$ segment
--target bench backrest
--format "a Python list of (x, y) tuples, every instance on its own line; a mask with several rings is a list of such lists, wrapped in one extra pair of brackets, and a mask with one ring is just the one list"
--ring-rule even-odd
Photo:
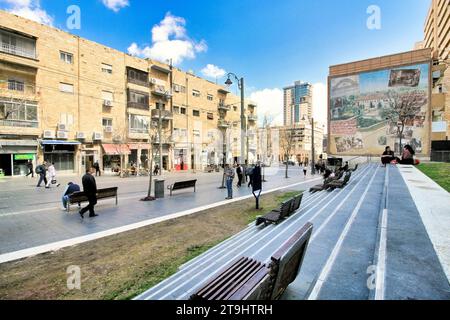
[(303, 194), (301, 194), (299, 195), (294, 198), (294, 202), (293, 206), (292, 211), (293, 212), (297, 211), (300, 207), (303, 196)]
[(113, 197), (117, 196), (118, 187), (114, 187), (112, 188), (99, 189), (97, 192), (97, 197), (98, 199), (105, 198)]
[(69, 197), (69, 199), (71, 203), (83, 202), (88, 201), (88, 199), (85, 193), (81, 191), (73, 193)]
[(289, 239), (271, 258), (271, 263), (269, 267), (271, 268), (272, 272), (275, 276), (275, 280), (271, 297), (271, 300), (276, 300), (280, 298), (290, 283), (294, 281), (299, 273), (313, 229), (312, 223), (308, 223)]
[(196, 184), (197, 180), (191, 180), (189, 181), (183, 181), (174, 183), (172, 190), (188, 188), (190, 187), (194, 187)]
[(292, 211), (293, 206), (294, 202), (294, 198), (292, 198), (282, 203), (280, 209), (280, 219), (282, 219), (288, 216), (289, 216)]

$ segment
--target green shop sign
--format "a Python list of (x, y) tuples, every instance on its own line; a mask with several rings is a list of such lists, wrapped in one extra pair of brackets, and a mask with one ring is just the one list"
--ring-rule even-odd
[(34, 154), (15, 154), (14, 156), (14, 160), (33, 160), (34, 158)]

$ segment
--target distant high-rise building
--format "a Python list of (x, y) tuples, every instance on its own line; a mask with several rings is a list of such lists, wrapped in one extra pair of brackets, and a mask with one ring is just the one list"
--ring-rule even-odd
[(287, 126), (295, 124), (302, 122), (303, 117), (308, 118), (312, 117), (312, 85), (306, 82), (298, 81), (291, 86), (284, 88), (284, 125)]

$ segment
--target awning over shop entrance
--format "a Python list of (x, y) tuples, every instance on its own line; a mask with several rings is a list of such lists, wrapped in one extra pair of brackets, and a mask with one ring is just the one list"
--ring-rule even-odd
[(41, 143), (43, 145), (81, 145), (81, 143), (77, 141), (73, 141), (55, 140), (42, 140)]
[(147, 150), (151, 149), (151, 144), (141, 143), (136, 143), (134, 144), (129, 144), (129, 148), (132, 150), (139, 150), (139, 149), (143, 150)]
[(130, 147), (126, 144), (103, 144), (102, 146), (106, 155), (130, 155), (131, 153)]

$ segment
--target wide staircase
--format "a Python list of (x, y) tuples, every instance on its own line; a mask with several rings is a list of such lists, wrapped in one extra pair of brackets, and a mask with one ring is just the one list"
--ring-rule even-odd
[(244, 230), (182, 266), (177, 273), (139, 296), (136, 300), (187, 300), (210, 280), (218, 275), (227, 266), (243, 256), (268, 264), (272, 256), (284, 243), (310, 221), (314, 229), (299, 273), (296, 279), (287, 289), (281, 299), (291, 300), (342, 299), (362, 300), (371, 299), (385, 300), (396, 299), (450, 299), (450, 286), (406, 185), (397, 168), (393, 166), (382, 167), (378, 164), (369, 163), (359, 167), (345, 188), (311, 194), (306, 190), (300, 209), (280, 224), (262, 227), (252, 224)]

